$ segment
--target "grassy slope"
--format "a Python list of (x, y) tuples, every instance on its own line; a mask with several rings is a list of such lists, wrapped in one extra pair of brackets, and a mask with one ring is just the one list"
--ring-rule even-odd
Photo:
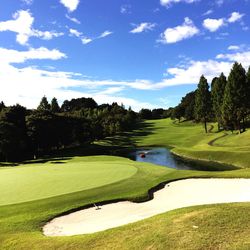
[[(190, 177), (245, 177), (250, 178), (250, 170), (246, 168), (234, 171), (216, 172), (180, 171), (154, 166), (150, 164), (132, 162), (119, 158), (126, 164), (131, 164), (138, 170), (132, 177), (118, 182), (99, 187), (45, 199), (14, 205), (0, 206), (0, 243), (1, 249), (120, 249), (250, 249), (250, 243), (248, 238), (250, 233), (249, 221), (250, 215), (250, 203), (212, 206), (202, 206), (193, 208), (181, 209), (157, 216), (140, 222), (90, 235), (52, 238), (44, 237), (41, 233), (41, 225), (51, 218), (66, 211), (99, 201), (118, 199), (126, 199), (139, 200), (147, 198), (147, 190), (161, 182)], [(134, 140), (138, 145), (145, 146), (159, 145), (177, 147), (173, 150), (187, 153), (192, 158), (197, 148), (200, 159), (208, 155), (202, 155), (202, 148), (209, 151), (217, 161), (214, 147), (221, 147), (219, 139), (210, 147), (208, 142), (222, 135), (216, 134), (204, 135), (203, 131), (201, 126), (187, 123), (175, 124), (168, 120), (148, 121), (147, 130), (142, 137), (138, 137), (138, 133), (130, 136), (130, 140)], [(237, 138), (235, 143), (222, 149), (226, 152), (230, 152), (234, 146), (236, 156), (238, 153), (239, 165), (247, 167), (247, 158), (241, 158), (242, 149), (237, 148)], [(235, 163), (235, 155), (228, 154), (229, 160)], [(105, 159), (110, 162), (114, 160), (108, 157)], [(87, 158), (79, 158), (79, 161), (85, 161)], [(248, 132), (244, 136), (248, 136)]]

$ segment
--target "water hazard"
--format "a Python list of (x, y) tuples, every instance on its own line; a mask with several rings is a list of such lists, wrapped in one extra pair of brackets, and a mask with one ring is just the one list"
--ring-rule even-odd
[(157, 147), (155, 148), (140, 148), (135, 150), (130, 156), (133, 160), (141, 162), (147, 162), (176, 169), (181, 170), (190, 170), (213, 171), (224, 171), (233, 170), (237, 169), (237, 167), (230, 165), (220, 163), (216, 162), (197, 160), (189, 160), (184, 158), (178, 157), (171, 153), (169, 149), (165, 148)]
[(141, 162), (147, 162), (159, 165), (177, 169), (182, 170), (191, 170), (196, 169), (191, 166), (191, 163), (185, 162), (174, 156), (168, 149), (164, 148), (149, 148), (145, 149), (139, 149), (134, 152), (133, 155), (134, 160)]

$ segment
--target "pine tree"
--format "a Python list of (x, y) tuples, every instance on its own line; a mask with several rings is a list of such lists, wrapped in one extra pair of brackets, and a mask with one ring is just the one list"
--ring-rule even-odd
[(60, 112), (60, 108), (57, 100), (55, 97), (51, 100), (51, 110), (53, 113), (57, 113)]
[(42, 111), (49, 111), (50, 109), (50, 104), (49, 104), (47, 99), (45, 95), (41, 100), (41, 101), (38, 107), (37, 106), (37, 110)]
[(205, 131), (207, 134), (207, 121), (208, 121), (211, 110), (211, 95), (209, 91), (209, 88), (208, 83), (206, 78), (202, 75), (199, 82), (198, 87), (196, 91), (195, 98), (195, 116), (197, 120), (205, 122), (204, 123), (205, 127)]
[(218, 123), (218, 131), (223, 123), (222, 114), (222, 109), (224, 94), (225, 89), (227, 82), (227, 80), (223, 73), (222, 72), (219, 78), (217, 78), (217, 77), (213, 79), (211, 86), (211, 90), (212, 104), (213, 111), (215, 115), (217, 123)]
[(244, 69), (240, 63), (235, 62), (231, 71), (228, 78), (228, 82), (226, 86), (225, 91), (223, 102), (222, 110), (224, 122), (228, 125), (234, 127), (232, 128), (237, 129), (241, 132), (241, 121), (243, 121), (243, 129), (244, 127), (244, 120), (247, 113), (248, 100), (247, 99), (247, 88), (246, 73)]

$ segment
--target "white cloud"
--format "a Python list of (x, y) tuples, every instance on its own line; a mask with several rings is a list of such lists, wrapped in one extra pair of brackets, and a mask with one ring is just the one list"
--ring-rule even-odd
[(236, 61), (242, 64), (245, 69), (249, 68), (250, 62), (250, 50), (239, 53), (223, 54), (216, 55), (216, 59), (211, 59), (204, 61), (191, 61), (187, 63), (185, 67), (175, 67), (167, 69), (167, 74), (169, 77), (164, 79), (160, 82), (153, 85), (155, 89), (159, 88), (159, 89), (164, 87), (177, 85), (188, 84), (193, 84), (198, 83), (200, 76), (203, 75), (207, 78), (210, 83), (215, 76), (219, 76), (222, 71), (225, 75), (229, 75), (231, 69), (234, 62)]
[(69, 28), (70, 36), (74, 36), (80, 39), (83, 44), (85, 45), (90, 43), (94, 41), (95, 40), (99, 39), (104, 38), (112, 34), (113, 34), (113, 32), (106, 30), (108, 31), (105, 31), (98, 36), (94, 38), (86, 37), (88, 36), (83, 35), (83, 33), (75, 29), (70, 29)]
[(131, 14), (131, 5), (127, 5), (129, 4), (125, 5), (122, 5), (120, 8), (120, 13), (123, 14)]
[(215, 32), (216, 31), (220, 28), (225, 25), (225, 22), (223, 18), (217, 19), (213, 19), (207, 18), (209, 19), (205, 19), (203, 22), (203, 26), (211, 32)]
[(13, 16), (14, 20), (10, 20), (2, 22), (0, 22), (0, 32), (9, 31), (17, 33), (16, 40), (19, 44), (23, 45), (27, 45), (28, 42), (30, 37), (38, 37), (42, 39), (49, 40), (55, 37), (58, 37), (63, 35), (63, 33), (59, 33), (54, 31), (42, 31), (34, 29), (32, 27), (34, 21), (34, 17), (32, 15), (29, 11), (19, 10)]
[(81, 24), (81, 23), (77, 18), (71, 17), (67, 14), (64, 16), (71, 21), (77, 24)]
[(119, 93), (126, 88), (123, 86), (119, 86), (117, 87), (110, 87), (106, 89), (105, 90), (98, 93), (100, 95), (111, 95)]
[(220, 54), (215, 57), (218, 59), (222, 59), (230, 62), (234, 62), (236, 61), (240, 63), (246, 68), (250, 66), (250, 50), (246, 50), (248, 51), (234, 53), (228, 54)]
[(217, 0), (215, 1), (216, 5), (220, 6), (224, 4), (224, 0)]
[(11, 31), (17, 33), (17, 37), (16, 38), (17, 42), (23, 45), (26, 44), (29, 39), (30, 35), (32, 32), (32, 25), (34, 21), (34, 19), (30, 13), (29, 11), (20, 10), (13, 15), (14, 20), (4, 21), (5, 22), (0, 22), (0, 32), (7, 31)]
[(80, 0), (60, 0), (60, 3), (64, 5), (68, 10), (70, 12), (72, 12), (76, 10), (80, 2)]
[(108, 31), (104, 31), (98, 38), (103, 38), (108, 36), (112, 34), (113, 34), (113, 32), (106, 30)]
[(80, 32), (77, 30), (73, 29), (69, 29), (71, 35), (75, 36), (79, 38), (82, 36), (82, 32)]
[(136, 25), (136, 27), (129, 32), (131, 33), (141, 33), (147, 31), (153, 30), (153, 29), (155, 26), (155, 24), (153, 23), (144, 22), (138, 25)]
[(232, 13), (231, 14), (231, 15), (228, 20), (229, 23), (233, 23), (241, 20), (244, 15), (245, 14), (241, 14), (238, 12), (234, 12)]
[(82, 37), (84, 38), (81, 38), (82, 43), (85, 45), (92, 42), (93, 40), (93, 39), (86, 37)]
[(167, 74), (172, 77), (163, 80), (162, 83), (157, 84), (159, 88), (161, 88), (165, 86), (170, 86), (186, 84), (193, 84), (198, 83), (199, 79), (202, 74), (210, 81), (216, 76), (223, 72), (226, 74), (230, 72), (229, 71), (231, 67), (231, 63), (227, 62), (219, 62), (215, 60), (209, 60), (207, 61), (192, 61), (188, 64), (187, 64), (185, 68), (181, 67), (176, 67), (167, 69)]
[(94, 40), (83, 35), (83, 33), (75, 29), (69, 29), (70, 35), (70, 36), (74, 36), (80, 39), (83, 44), (85, 45), (92, 42)]
[(60, 32), (50, 31), (46, 31), (32, 30), (32, 34), (31, 35), (35, 37), (38, 37), (45, 40), (50, 40), (54, 38), (59, 37), (64, 35), (64, 33)]
[[(61, 102), (66, 99), (76, 98), (84, 96), (87, 97), (92, 97), (99, 103), (110, 103), (114, 102), (123, 103), (127, 106), (132, 106), (136, 111), (144, 107), (155, 108), (155, 106), (146, 102), (140, 102), (134, 99), (125, 97), (121, 95), (121, 91), (127, 87), (136, 88), (138, 83), (138, 89), (144, 89), (150, 83), (142, 81), (127, 82), (127, 81), (98, 80), (84, 79), (86, 78), (79, 73), (58, 71), (52, 68), (53, 71), (43, 70), (36, 67), (24, 67), (20, 66), (16, 67), (12, 63), (21, 63), (26, 62), (29, 60), (40, 59), (58, 60), (66, 57), (66, 55), (57, 50), (49, 50), (45, 48), (33, 49), (25, 51), (10, 50), (2, 48), (0, 48), (0, 57), (1, 69), (2, 71), (0, 75), (0, 90), (3, 101), (8, 105), (19, 103), (28, 107), (33, 108), (37, 106), (42, 96), (45, 95), (50, 99), (54, 96), (58, 98)], [(118, 93), (118, 97), (114, 95)]]
[(19, 63), (23, 63), (29, 60), (39, 59), (40, 60), (44, 59), (57, 60), (68, 57), (65, 54), (56, 49), (50, 50), (47, 49), (47, 48), (41, 47), (36, 49), (32, 48), (31, 48), (27, 51), (23, 51), (11, 50), (3, 48), (0, 48), (0, 61), (2, 65), (6, 64)]
[(178, 3), (182, 2), (187, 3), (192, 3), (200, 1), (198, 0), (160, 0), (161, 5), (168, 7), (172, 4), (174, 3)]
[(240, 48), (241, 47), (236, 45), (232, 45), (228, 47), (228, 50), (239, 50)]
[(182, 25), (174, 27), (175, 28), (167, 28), (164, 33), (161, 34), (161, 37), (160, 42), (165, 43), (163, 44), (175, 43), (180, 41), (186, 39), (190, 38), (199, 33), (199, 29), (193, 24), (192, 20), (187, 17), (186, 17), (184, 22)]
[(200, 77), (203, 73), (209, 82), (216, 76), (223, 72), (228, 75), (234, 61), (238, 61), (245, 67), (250, 66), (250, 49), (240, 53), (220, 54), (214, 59), (202, 61), (192, 61), (186, 60), (186, 65), (184, 61), (181, 66), (172, 67), (167, 69), (167, 77), (159, 82), (153, 82), (146, 80), (123, 81), (103, 80), (97, 80), (85, 77), (78, 73), (58, 71), (52, 67), (51, 70), (43, 70), (33, 66), (27, 67), (20, 65), (16, 68), (15, 63), (23, 63), (29, 60), (40, 60), (44, 59), (55, 60), (66, 58), (65, 54), (55, 49), (51, 50), (42, 47), (37, 49), (30, 49), (26, 51), (9, 50), (4, 48), (0, 48), (0, 61), (1, 65), (0, 84), (0, 92), (4, 102), (8, 105), (18, 103), (33, 108), (37, 106), (42, 96), (45, 95), (49, 98), (56, 97), (61, 101), (68, 99), (82, 97), (82, 96), (95, 98), (98, 103), (109, 103), (116, 102), (124, 104), (138, 110), (144, 107), (155, 108), (156, 106), (148, 102), (140, 102), (132, 98), (123, 97), (123, 90), (130, 88), (140, 90), (158, 90), (166, 87), (175, 85), (192, 84), (198, 83)]
[(213, 10), (211, 9), (202, 14), (202, 16), (206, 16), (212, 14), (213, 12)]
[[(245, 14), (241, 14), (238, 12), (232, 12), (229, 18), (227, 19), (223, 18), (217, 19), (212, 19), (208, 18), (203, 21), (203, 27), (204, 27), (210, 31), (210, 32), (214, 32), (221, 28), (221, 27), (241, 20), (244, 15)], [(243, 24), (244, 26), (244, 23)]]
[(33, 2), (33, 0), (22, 0), (22, 2), (28, 5), (31, 5)]

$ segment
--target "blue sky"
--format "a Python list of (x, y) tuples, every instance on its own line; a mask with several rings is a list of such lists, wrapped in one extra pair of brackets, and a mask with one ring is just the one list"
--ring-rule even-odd
[(92, 97), (99, 103), (111, 103), (116, 101), (137, 110), (144, 108), (154, 108), (175, 106), (186, 93), (195, 89), (201, 74), (205, 75), (209, 81), (223, 71), (227, 76), (234, 61), (240, 61), (246, 69), (250, 66), (250, 0), (149, 0), (145, 1), (131, 0), (15, 0), (2, 0), (0, 12), (0, 63), (1, 67), (0, 82), (0, 99), (9, 105), (17, 103), (33, 108), (37, 106), (42, 96), (46, 95), (50, 100), (54, 96), (61, 102), (66, 99), (81, 97)]

